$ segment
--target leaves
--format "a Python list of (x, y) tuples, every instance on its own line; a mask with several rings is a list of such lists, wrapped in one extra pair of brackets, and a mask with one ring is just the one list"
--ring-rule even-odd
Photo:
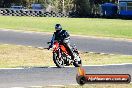
[(33, 3), (37, 3), (41, 4), (46, 8), (48, 8), (49, 5), (53, 7), (54, 9), (54, 11), (59, 12), (67, 12), (65, 13), (69, 12), (73, 12), (75, 11), (81, 15), (84, 16), (86, 15), (98, 13), (99, 8), (99, 4), (105, 3), (106, 2), (110, 2), (114, 3), (118, 1), (116, 0), (0, 0), (0, 7), (3, 7), (8, 8), (14, 3), (16, 5), (22, 5), (28, 8), (31, 8), (31, 4)]

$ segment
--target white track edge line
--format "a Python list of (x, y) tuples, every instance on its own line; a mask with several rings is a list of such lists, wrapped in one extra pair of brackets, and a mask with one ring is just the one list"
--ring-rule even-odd
[(19, 70), (24, 69), (26, 68), (0, 68), (0, 70), (18, 70), (21, 69)]
[[(120, 65), (118, 66), (123, 65), (132, 65), (132, 63), (125, 63), (121, 64), (112, 64), (100, 65), (84, 65), (81, 67), (88, 66), (115, 66), (113, 65), (117, 66)], [(9, 69), (15, 69), (13, 70), (18, 69), (26, 69), (24, 68), (0, 68), (0, 70)], [(65, 66), (67, 67), (63, 67), (66, 68), (74, 68), (74, 66)], [(52, 68), (57, 66), (49, 66), (46, 68)], [(30, 69), (31, 68), (35, 68), (33, 67), (27, 67)]]
[(114, 66), (123, 65), (132, 65), (132, 63), (123, 63), (119, 64), (110, 64), (98, 65), (84, 65), (81, 67), (86, 66), (111, 66), (116, 65)]

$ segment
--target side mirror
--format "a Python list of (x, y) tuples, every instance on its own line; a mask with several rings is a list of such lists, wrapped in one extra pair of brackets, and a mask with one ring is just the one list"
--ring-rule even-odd
[(52, 42), (47, 42), (47, 44), (50, 44)]

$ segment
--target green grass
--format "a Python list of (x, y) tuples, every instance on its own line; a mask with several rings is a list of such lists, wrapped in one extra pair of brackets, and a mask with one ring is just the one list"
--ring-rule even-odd
[(105, 65), (110, 64), (115, 64), (128, 63), (132, 63), (132, 56), (122, 55), (106, 55), (96, 54), (92, 53), (94, 54), (88, 53), (81, 53), (80, 55), (83, 61), (83, 64), (86, 65), (103, 65), (101, 64)]
[(54, 18), (36, 17), (16, 17), (0, 16), (0, 28), (14, 29), (17, 30), (35, 31), (44, 32), (53, 32), (54, 30), (54, 26), (57, 22), (58, 23), (62, 24), (63, 28), (69, 31), (70, 33), (75, 34), (83, 35), (94, 36), (108, 37), (125, 38), (132, 38), (132, 20), (128, 20), (112, 19), (106, 19), (88, 18)]
[[(10, 67), (8, 68), (24, 67), (36, 67), (43, 66), (41, 67), (50, 66), (55, 66), (54, 62), (53, 64), (52, 55), (52, 51), (46, 50), (41, 50), (36, 48), (23, 46), (10, 45), (6, 45), (0, 44), (0, 68), (6, 68)], [(81, 52), (80, 55), (81, 59), (82, 57), (83, 65), (92, 65), (113, 64), (128, 63), (132, 63), (132, 56), (120, 55), (103, 55), (97, 54), (85, 53)]]

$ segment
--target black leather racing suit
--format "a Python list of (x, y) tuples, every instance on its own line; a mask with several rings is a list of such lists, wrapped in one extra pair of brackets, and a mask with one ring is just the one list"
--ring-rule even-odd
[(60, 43), (64, 45), (69, 51), (71, 54), (72, 59), (74, 59), (74, 56), (71, 45), (70, 44), (70, 37), (69, 33), (65, 30), (61, 30), (54, 32), (54, 33), (52, 37), (51, 44), (50, 46), (52, 47), (54, 43), (55, 40), (56, 42), (56, 40)]

